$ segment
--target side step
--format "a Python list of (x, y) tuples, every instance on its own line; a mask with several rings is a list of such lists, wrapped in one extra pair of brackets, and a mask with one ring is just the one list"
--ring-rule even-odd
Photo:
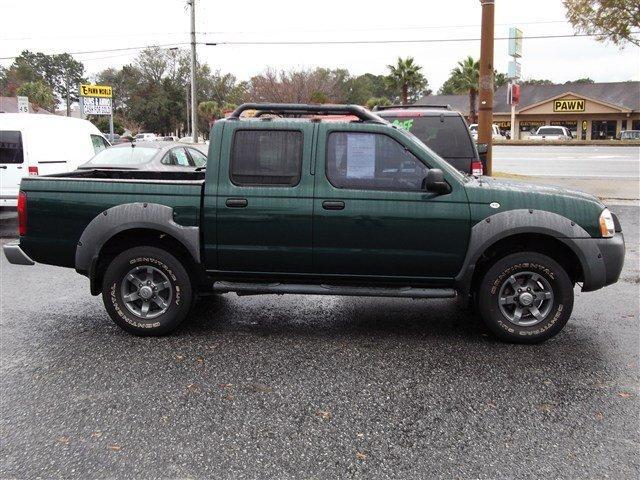
[(213, 290), (219, 293), (235, 292), (239, 295), (272, 294), (298, 294), (321, 295), (356, 296), (415, 298), (453, 298), (457, 295), (455, 289), (445, 288), (424, 288), (402, 287), (398, 288), (386, 287), (365, 287), (334, 285), (295, 284), (285, 283), (246, 283), (218, 281), (213, 283)]

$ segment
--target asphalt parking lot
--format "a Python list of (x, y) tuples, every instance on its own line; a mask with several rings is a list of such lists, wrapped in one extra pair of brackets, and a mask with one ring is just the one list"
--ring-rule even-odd
[(476, 319), (449, 301), (282, 296), (237, 297), (232, 293), (199, 305), (189, 323), (171, 337), (144, 339), (123, 334), (108, 318), (98, 297), (88, 295), (88, 281), (71, 270), (46, 266), (18, 267), (1, 260), (1, 328), (0, 478), (629, 478), (639, 474), (638, 377), (639, 323), (638, 206), (614, 206), (627, 236), (627, 258), (621, 281), (610, 288), (577, 296), (574, 315), (562, 334), (540, 346), (503, 345), (490, 337)]

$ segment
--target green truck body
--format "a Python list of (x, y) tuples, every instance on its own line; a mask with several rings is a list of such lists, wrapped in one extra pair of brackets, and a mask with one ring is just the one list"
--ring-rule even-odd
[[(379, 291), (381, 295), (414, 297), (473, 295), (489, 266), (505, 254), (518, 252), (522, 245), (556, 259), (573, 283), (582, 282), (584, 290), (593, 290), (617, 281), (623, 263), (624, 243), (618, 223), (610, 238), (603, 238), (601, 217), (606, 207), (593, 196), (557, 188), (462, 175), (411, 135), (382, 121), (367, 120), (355, 122), (306, 121), (297, 119), (230, 119), (218, 121), (212, 127), (206, 172), (158, 176), (149, 173), (75, 172), (64, 175), (25, 178), (20, 187), (25, 196), (26, 225), (16, 249), (35, 262), (70, 267), (90, 277), (92, 294), (101, 292), (108, 262), (125, 249), (149, 243), (178, 247), (197, 291), (210, 291), (216, 282), (225, 282), (217, 290), (263, 293), (319, 293), (318, 288), (329, 285), (332, 293), (355, 294)], [(328, 163), (331, 133), (373, 134), (388, 137), (424, 164), (425, 169), (440, 171), (448, 190), (391, 188), (339, 188), (329, 180)], [(236, 184), (231, 171), (234, 143), (241, 132), (290, 132), (301, 140), (299, 178), (286, 185)]]

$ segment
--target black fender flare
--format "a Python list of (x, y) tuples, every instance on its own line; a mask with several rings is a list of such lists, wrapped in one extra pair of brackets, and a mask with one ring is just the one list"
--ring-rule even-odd
[(588, 291), (600, 288), (605, 284), (606, 274), (605, 265), (599, 248), (594, 240), (583, 228), (573, 221), (559, 214), (542, 210), (524, 209), (518, 209), (497, 213), (484, 219), (472, 227), (467, 253), (461, 269), (455, 279), (456, 287), (461, 294), (466, 295), (470, 292), (473, 275), (478, 260), (481, 256), (490, 246), (503, 239), (513, 235), (529, 233), (542, 234), (552, 237), (568, 246), (576, 255), (580, 262), (584, 277), (583, 291)]
[(94, 294), (96, 287), (93, 283), (95, 266), (100, 252), (105, 243), (115, 235), (124, 231), (134, 229), (147, 229), (156, 230), (171, 236), (180, 242), (190, 254), (196, 264), (200, 264), (200, 246), (199, 227), (178, 225), (173, 219), (173, 209), (167, 206), (153, 203), (130, 203), (115, 206), (104, 211), (95, 217), (85, 228), (77, 245), (75, 259), (75, 267), (76, 271), (89, 277), (92, 281), (91, 289)]

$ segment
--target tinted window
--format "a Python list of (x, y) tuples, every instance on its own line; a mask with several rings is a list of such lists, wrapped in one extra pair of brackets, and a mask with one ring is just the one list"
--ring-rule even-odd
[(392, 124), (409, 131), (440, 156), (444, 158), (471, 158), (475, 156), (467, 127), (460, 116), (439, 116), (411, 117), (394, 117), (384, 116)]
[(107, 141), (101, 136), (97, 135), (90, 135), (92, 142), (93, 147), (96, 154), (106, 149), (109, 145)]
[(563, 135), (565, 131), (561, 128), (557, 127), (548, 127), (546, 128), (541, 128), (538, 130), (538, 134), (553, 135)]
[(7, 164), (7, 163), (14, 164), (19, 164), (23, 163), (23, 149), (21, 136), (21, 132), (17, 131), (0, 131), (0, 163)]
[(189, 152), (190, 155), (196, 167), (199, 167), (206, 166), (207, 161), (207, 157), (205, 154), (198, 150), (193, 148), (188, 148)]
[(345, 132), (334, 132), (329, 135), (327, 149), (327, 177), (332, 184), (339, 188), (386, 190), (421, 190), (423, 180), (426, 176), (428, 168), (398, 142), (386, 135), (380, 134)]
[(106, 166), (129, 166), (141, 164), (150, 161), (153, 156), (157, 154), (158, 150), (153, 148), (137, 147), (126, 146), (128, 147), (118, 147), (105, 149), (92, 158), (84, 167), (91, 167), (95, 165)]
[(231, 157), (230, 176), (232, 183), (239, 185), (282, 185), (293, 186), (299, 184), (302, 159), (303, 135), (298, 131), (266, 130), (236, 131), (234, 138)]

